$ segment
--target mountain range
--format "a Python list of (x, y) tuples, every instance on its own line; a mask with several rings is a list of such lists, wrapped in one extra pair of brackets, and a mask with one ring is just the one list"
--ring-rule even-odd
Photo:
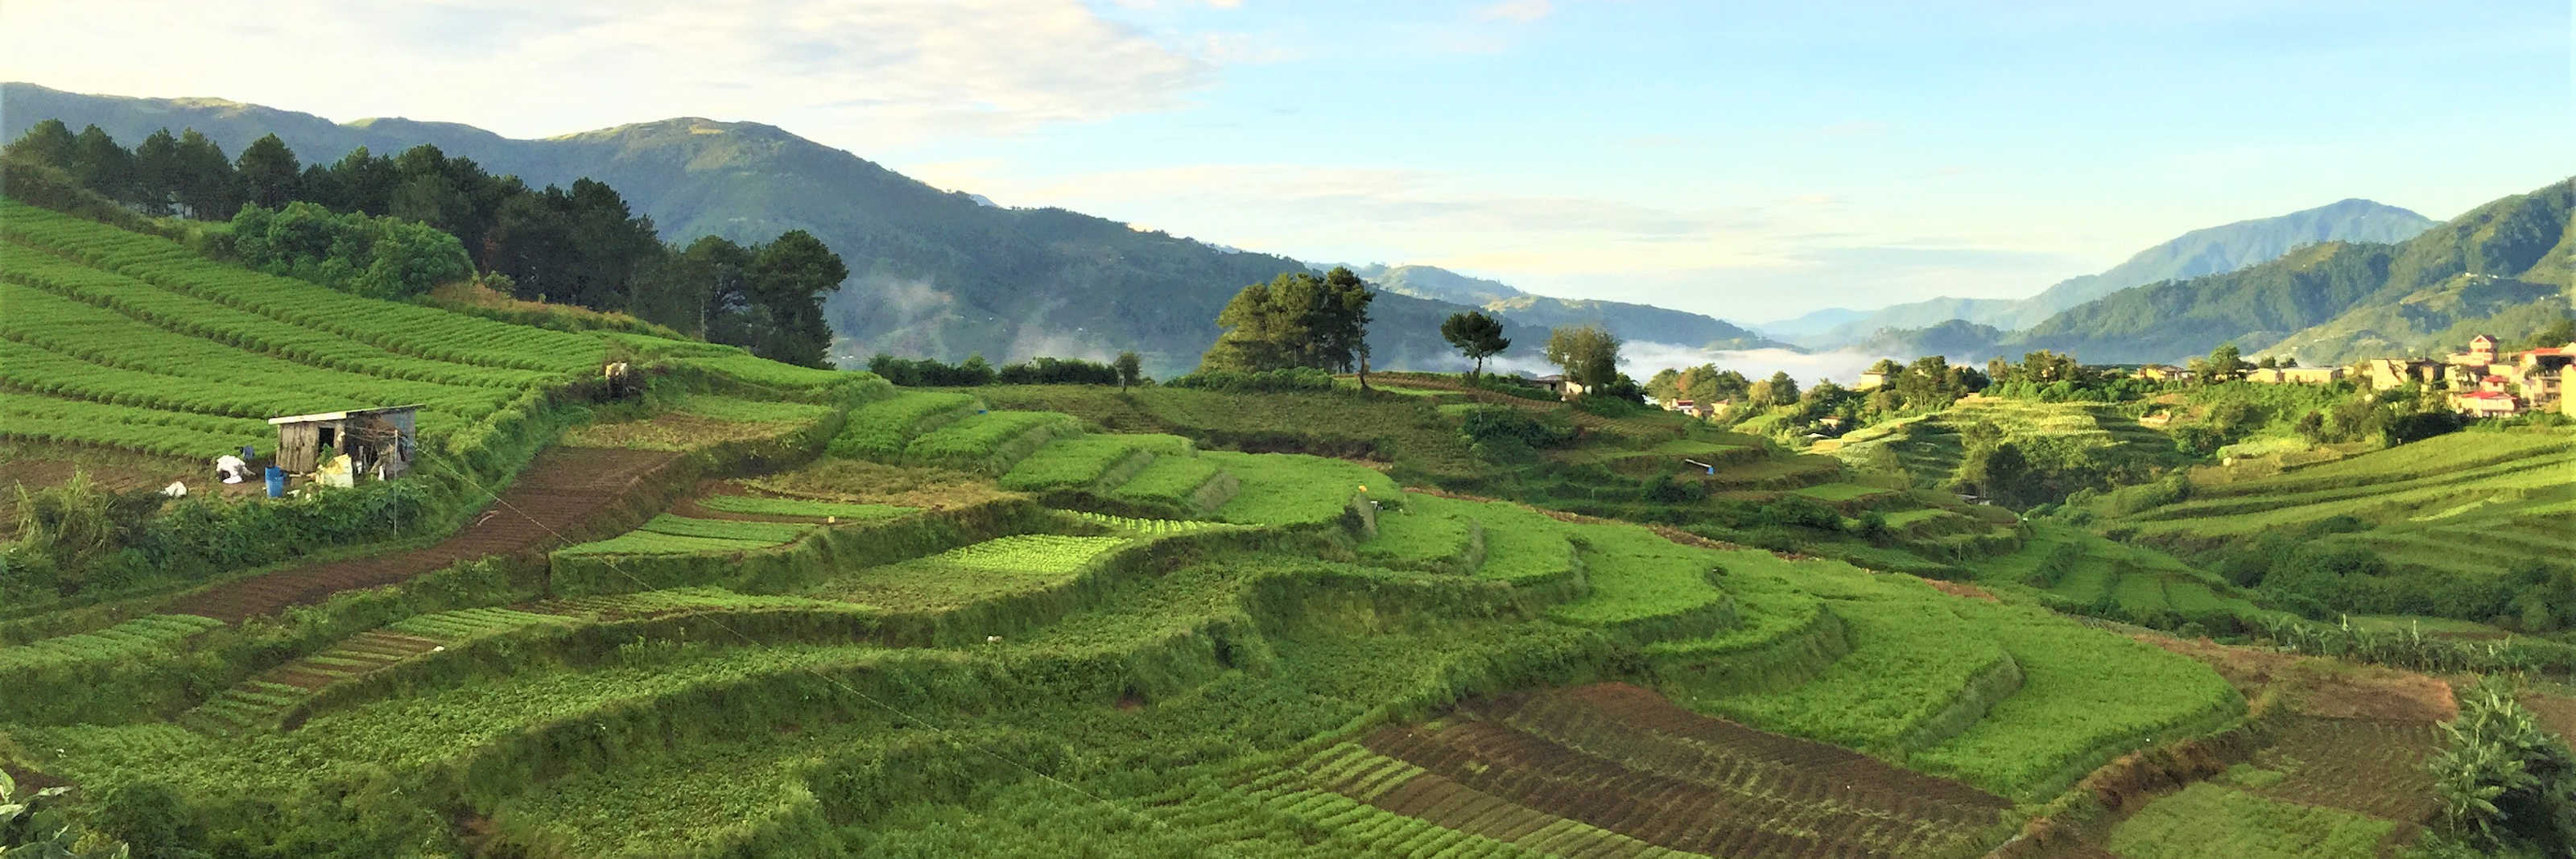
[[(385, 118), (338, 123), (309, 114), (216, 99), (157, 99), (73, 94), (24, 83), (0, 84), (0, 133), (13, 138), (46, 117), (100, 128), (129, 146), (159, 128), (197, 128), (232, 153), (273, 132), (305, 161), (332, 160), (359, 146), (384, 154), (426, 143), (539, 186), (589, 177), (609, 183), (675, 243), (707, 234), (753, 242), (792, 228), (811, 231), (844, 257), (853, 275), (826, 306), (844, 361), (883, 351), (956, 360), (977, 352), (1001, 362), (1041, 355), (1102, 358), (1133, 348), (1159, 376), (1187, 370), (1217, 335), (1216, 313), (1242, 286), (1315, 266), (1299, 260), (1183, 238), (1065, 209), (1000, 207), (977, 194), (935, 188), (848, 153), (761, 123), (676, 118), (534, 140), (506, 138), (468, 125)], [(2193, 231), (2144, 250), (2106, 271), (2065, 280), (2024, 299), (1937, 298), (1872, 310), (1830, 309), (1747, 329), (1704, 315), (1639, 304), (1548, 297), (1426, 265), (1352, 266), (1380, 288), (1370, 335), (1376, 366), (1436, 369), (1464, 366), (1436, 333), (1440, 318), (1473, 307), (1502, 317), (1521, 354), (1533, 353), (1553, 325), (1600, 323), (1626, 339), (1709, 351), (1794, 345), (1902, 357), (1936, 353), (1967, 361), (2049, 347), (2100, 363), (2170, 362), (2229, 341), (2314, 362), (2439, 348), (2475, 329), (2511, 336), (2569, 312), (2572, 188), (2565, 180), (2437, 224), (2408, 210), (2360, 199)]]
[[(274, 132), (305, 162), (334, 160), (360, 146), (382, 155), (425, 143), (540, 187), (590, 177), (614, 186), (637, 212), (652, 217), (665, 240), (684, 243), (704, 234), (754, 242), (793, 228), (810, 231), (842, 256), (853, 275), (825, 307), (840, 342), (834, 356), (850, 362), (880, 350), (958, 360), (977, 352), (999, 362), (1043, 355), (1102, 358), (1133, 348), (1157, 375), (1186, 371), (1217, 336), (1216, 313), (1241, 287), (1309, 266), (1287, 257), (1213, 245), (1059, 208), (1003, 208), (978, 195), (938, 189), (856, 156), (761, 123), (675, 118), (541, 139), (514, 139), (462, 124), (383, 118), (336, 123), (315, 115), (218, 99), (168, 99), (74, 94), (25, 83), (0, 84), (0, 133), (13, 139), (40, 120), (56, 117), (75, 129), (94, 124), (129, 147), (159, 128), (196, 128), (232, 154)], [(1441, 317), (1480, 306), (1504, 316), (1507, 336), (1533, 347), (1544, 340), (1546, 327), (1568, 321), (1603, 321), (1623, 337), (1693, 345), (1764, 346), (1777, 344), (1707, 316), (1635, 305), (1566, 301), (1515, 293), (1500, 304), (1428, 297), (1391, 285), (1374, 305), (1371, 338), (1377, 365), (1435, 369), (1465, 365), (1436, 334)], [(1408, 265), (1396, 279), (1430, 281), (1448, 272)]]
[(2141, 251), (2109, 270), (2063, 280), (2026, 299), (1933, 298), (1864, 312), (1835, 308), (1756, 326), (1759, 331), (1813, 348), (1836, 348), (1867, 340), (1883, 330), (1924, 328), (1953, 318), (2009, 331), (2032, 328), (2065, 311), (2123, 290), (2151, 283), (2233, 271), (2279, 257), (2301, 246), (2330, 241), (2401, 242), (2433, 226), (2437, 222), (2405, 209), (2360, 199), (2350, 199), (2274, 217), (2247, 220), (2193, 231)]

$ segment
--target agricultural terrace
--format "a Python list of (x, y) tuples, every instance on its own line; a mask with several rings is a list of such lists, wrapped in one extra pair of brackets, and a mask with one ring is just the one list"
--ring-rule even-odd
[[(208, 261), (177, 243), (0, 199), (0, 303), (10, 307), (0, 326), (0, 440), (119, 450), (201, 461), (248, 444), (266, 450), (277, 440), (265, 417), (420, 402), (419, 428), (426, 450), (463, 460), (516, 441), (573, 384), (596, 378), (604, 361), (662, 358), (775, 399), (824, 385), (847, 386), (861, 379), (754, 360), (736, 349), (635, 335), (544, 330), (418, 305), (364, 298), (307, 283)], [(710, 396), (681, 407), (734, 420), (751, 405)], [(769, 415), (760, 420), (811, 418), (809, 414)]]
[[(158, 820), (117, 829), (146, 855), (183, 846), (225, 856), (1225, 855), (1230, 856), (1975, 856), (2004, 844), (2036, 817), (2065, 812), (2077, 781), (2131, 752), (2226, 731), (2246, 721), (2246, 698), (2203, 660), (2047, 611), (2052, 600), (2149, 601), (2178, 613), (2242, 611), (2225, 588), (2166, 557), (1846, 475), (1839, 464), (1656, 414), (1564, 419), (1580, 432), (1521, 471), (1479, 459), (1452, 406), (1507, 407), (1554, 421), (1570, 409), (1423, 378), (1417, 394), (1252, 395), (1042, 386), (901, 392), (870, 376), (784, 367), (720, 348), (618, 332), (544, 332), (412, 305), (376, 303), (196, 261), (173, 244), (11, 208), (8, 280), (54, 322), (170, 340), (193, 366), (118, 365), (14, 320), (1, 407), (95, 435), (29, 442), (108, 446), (107, 425), (227, 437), (287, 398), (419, 383), (441, 446), (501, 443), (536, 462), (510, 481), (493, 513), (412, 541), (0, 614), (0, 762)], [(2344, 771), (2303, 746), (2269, 759), (2229, 824), (2290, 845), (2347, 845), (2380, 830), (2289, 806), (2332, 805)], [(1478, 485), (1520, 490), (1560, 508), (1662, 515), (1729, 505), (1841, 535), (1860, 512), (1884, 517), (1884, 533), (1819, 540), (1843, 559), (1743, 547), (1686, 532), (1453, 493)], [(654, 370), (643, 397), (592, 406), (563, 399), (612, 355)], [(194, 367), (218, 360), (306, 364), (331, 373), (213, 387)], [(1985, 563), (1986, 592), (1880, 570)], [(2188, 804), (2125, 821), (2114, 834), (2150, 852)], [(80, 407), (172, 415), (160, 421), (84, 419)], [(1648, 465), (1687, 456), (1716, 467), (1695, 477)]]
[(2305, 533), (2329, 527), (2324, 542), (2362, 546), (2393, 563), (2467, 576), (2490, 576), (2531, 560), (2561, 562), (2576, 550), (2576, 481), (2576, 434), (2562, 428), (2454, 433), (2283, 472), (2233, 480), (2228, 469), (2195, 470), (2185, 499), (2127, 511), (2103, 504), (2103, 526), (2133, 533), (2142, 541), (2193, 548), (2250, 540), (2267, 533)]
[(1811, 450), (1830, 454), (1864, 471), (1902, 475), (1919, 486), (1942, 486), (1957, 472), (1967, 452), (1963, 432), (1980, 425), (1991, 425), (2005, 442), (2036, 442), (2096, 453), (2107, 459), (2136, 459), (2164, 463), (2176, 460), (2173, 443), (2161, 432), (2141, 425), (2106, 404), (2038, 401), (1971, 396), (1937, 412), (1889, 421), (1852, 431), (1841, 438), (1817, 442)]
[[(2003, 842), (2027, 812), (2121, 752), (2222, 727), (2244, 709), (2234, 690), (2198, 662), (2032, 609), (1959, 599), (1898, 575), (1666, 537), (1640, 526), (1547, 513), (1518, 504), (1415, 493), (1368, 465), (1308, 455), (1204, 451), (1176, 438), (1084, 433), (1045, 413), (983, 412), (924, 429), (922, 410), (887, 415), (913, 438), (785, 471), (713, 483), (626, 531), (555, 550), (548, 576), (488, 575), (473, 564), (377, 595), (343, 594), (312, 616), (349, 619), (269, 662), (232, 655), (241, 631), (169, 616), (10, 648), (0, 670), (39, 689), (146, 683), (157, 666), (194, 665), (210, 683), (162, 707), (12, 708), (5, 726), (21, 765), (101, 791), (150, 781), (185, 797), (180, 811), (217, 844), (297, 843), (327, 829), (338, 805), (301, 798), (404, 790), (464, 816), (386, 815), (334, 833), (329, 853), (426, 843), (550, 856), (798, 854), (902, 856), (1013, 855), (1110, 850), (1149, 855), (1765, 855), (1774, 849), (1862, 856), (1967, 855)], [(1005, 490), (960, 505), (889, 503), (932, 486), (1009, 480), (1090, 510), (1066, 513)], [(918, 440), (987, 424), (1018, 428), (952, 434), (971, 471), (917, 465)], [(1122, 514), (1121, 497), (1196, 500), (1186, 518)], [(814, 450), (873, 432), (860, 405)], [(1631, 684), (1515, 694), (1603, 676)], [(867, 477), (831, 494), (832, 474)]]

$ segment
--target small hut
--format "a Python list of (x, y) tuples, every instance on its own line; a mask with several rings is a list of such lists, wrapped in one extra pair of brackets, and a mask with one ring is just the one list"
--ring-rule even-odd
[(278, 427), (279, 439), (276, 450), (276, 466), (292, 473), (314, 472), (329, 460), (325, 450), (351, 456), (355, 474), (393, 478), (409, 470), (416, 452), (416, 410), (422, 406), (415, 404), (271, 418), (267, 422)]

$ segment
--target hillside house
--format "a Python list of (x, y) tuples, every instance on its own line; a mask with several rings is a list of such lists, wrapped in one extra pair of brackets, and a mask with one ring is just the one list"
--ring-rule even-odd
[(2511, 394), (2482, 390), (2454, 394), (2450, 399), (2454, 409), (2471, 418), (2508, 417), (2521, 412), (2521, 405)]
[(1585, 392), (1584, 386), (1569, 379), (1562, 375), (1550, 375), (1539, 377), (1533, 381), (1540, 386), (1544, 387), (1564, 400), (1580, 396)]
[(2484, 366), (2496, 363), (2498, 343), (2497, 339), (2490, 335), (2480, 334), (2470, 341), (2468, 352), (2449, 354), (2447, 362), (2456, 365), (2465, 365)]
[(1686, 413), (1692, 411), (1695, 406), (1694, 400), (1688, 399), (1675, 399), (1666, 404), (1666, 410)]
[(2173, 382), (2189, 382), (2194, 374), (2188, 369), (2159, 364), (2150, 364), (2139, 368), (2138, 375), (2151, 380)]
[(2562, 414), (2571, 417), (2576, 417), (2576, 396), (2567, 396), (2567, 391), (2576, 390), (2576, 365), (2571, 365), (2560, 370), (2559, 385), (2560, 396), (2559, 405)]
[(278, 428), (279, 438), (276, 450), (276, 466), (290, 473), (315, 473), (335, 455), (346, 454), (353, 460), (353, 475), (370, 475), (383, 479), (395, 478), (410, 470), (417, 451), (416, 412), (422, 406), (416, 404), (269, 418), (268, 423)]
[(2490, 373), (2479, 377), (2476, 383), (2476, 390), (2480, 392), (2511, 394), (2514, 388), (2514, 379), (2503, 375)]
[(1860, 373), (1851, 387), (1852, 390), (1870, 390), (1886, 384), (1888, 374), (1874, 371)]
[(2358, 372), (2373, 391), (2390, 390), (2403, 387), (2410, 382), (2430, 384), (2440, 381), (2444, 364), (2440, 362), (2423, 359), (2380, 358), (2363, 361)]

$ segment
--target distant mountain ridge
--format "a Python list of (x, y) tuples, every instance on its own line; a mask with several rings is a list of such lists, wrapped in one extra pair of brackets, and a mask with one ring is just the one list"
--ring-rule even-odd
[(1549, 297), (1531, 294), (1497, 281), (1471, 277), (1432, 266), (1372, 264), (1352, 267), (1354, 272), (1386, 292), (1474, 306), (1517, 322), (1541, 328), (1591, 324), (1601, 325), (1626, 339), (1713, 350), (1793, 347), (1716, 318), (1695, 313), (1633, 303)]
[[(1895, 305), (1853, 316), (1825, 311), (1754, 328), (1810, 347), (1828, 348), (1862, 341), (1883, 330), (1924, 328), (1952, 318), (2011, 331), (2033, 328), (2057, 314), (2126, 289), (2158, 282), (2228, 272), (2280, 257), (2298, 247), (2333, 241), (2386, 243), (2404, 241), (2434, 226), (2436, 222), (2410, 210), (2352, 197), (2315, 208), (2195, 230), (2139, 252), (2110, 270), (2060, 281), (2026, 300), (1938, 298)], [(1821, 326), (1810, 319), (1835, 320)]]
[(1936, 337), (1949, 355), (1971, 359), (2043, 349), (2069, 352), (2090, 363), (2175, 362), (2233, 341), (2249, 356), (2258, 352), (2299, 358), (2305, 364), (2339, 364), (2370, 357), (2433, 353), (2456, 347), (2477, 332), (2517, 339), (2555, 319), (2576, 314), (2576, 179), (2568, 179), (2525, 193), (2503, 197), (2398, 243), (2336, 241), (2300, 247), (2285, 255), (2238, 270), (2137, 286), (2070, 308), (2024, 331), (2004, 334), (1980, 349), (1957, 329), (1883, 332), (1881, 346), (1930, 345)]
[[(998, 362), (1042, 355), (1105, 358), (1130, 348), (1144, 354), (1150, 372), (1165, 375), (1189, 369), (1217, 335), (1216, 313), (1241, 287), (1307, 266), (1287, 257), (1213, 245), (1058, 208), (1004, 208), (975, 194), (937, 189), (872, 162), (765, 124), (686, 117), (625, 125), (541, 139), (514, 139), (462, 124), (383, 117), (339, 123), (314, 115), (218, 99), (166, 99), (74, 94), (25, 83), (0, 83), (0, 133), (13, 139), (42, 119), (59, 118), (75, 129), (94, 123), (129, 148), (157, 129), (197, 128), (233, 155), (264, 134), (275, 133), (306, 163), (335, 160), (358, 146), (389, 155), (423, 142), (538, 186), (589, 177), (611, 184), (676, 243), (711, 234), (748, 242), (798, 228), (815, 234), (844, 258), (853, 275), (826, 305), (826, 316), (844, 341), (834, 354), (846, 362), (880, 350), (957, 360), (978, 352)], [(1466, 365), (1436, 334), (1445, 315), (1484, 304), (1415, 297), (1391, 289), (1373, 307), (1372, 343), (1378, 367), (1447, 368)], [(1544, 303), (1503, 312), (1510, 337), (1534, 344), (1544, 339), (1546, 320), (1593, 314), (1626, 338), (1659, 340), (1668, 333), (1664, 313), (1701, 320), (1699, 330), (1768, 342), (1706, 317), (1634, 305), (1568, 310)]]

